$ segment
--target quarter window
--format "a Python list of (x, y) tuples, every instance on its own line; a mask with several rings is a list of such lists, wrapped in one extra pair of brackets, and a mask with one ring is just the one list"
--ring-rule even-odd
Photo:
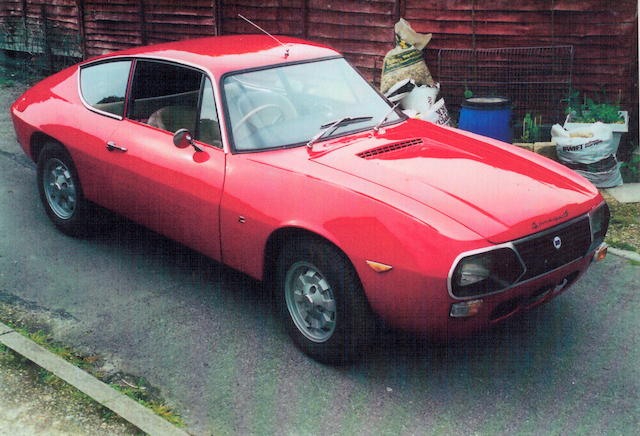
[(83, 67), (80, 72), (80, 85), (82, 96), (85, 102), (93, 108), (119, 116), (123, 116), (126, 90), (128, 81), (131, 61), (116, 61)]
[(212, 86), (210, 79), (207, 77), (204, 82), (201, 105), (200, 115), (197, 135), (199, 140), (203, 142), (222, 149), (222, 144), (220, 138), (219, 122), (216, 109)]

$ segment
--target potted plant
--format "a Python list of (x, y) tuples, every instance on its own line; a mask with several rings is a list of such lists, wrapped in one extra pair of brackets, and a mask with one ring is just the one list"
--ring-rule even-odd
[(608, 125), (611, 129), (613, 133), (613, 138), (612, 143), (615, 149), (618, 147), (622, 134), (628, 132), (628, 111), (621, 111), (619, 103), (610, 104), (606, 102), (606, 95), (602, 102), (597, 102), (592, 99), (585, 96), (581, 99), (578, 91), (574, 91), (568, 98), (567, 117), (564, 124), (564, 128), (568, 130), (585, 127), (598, 121)]

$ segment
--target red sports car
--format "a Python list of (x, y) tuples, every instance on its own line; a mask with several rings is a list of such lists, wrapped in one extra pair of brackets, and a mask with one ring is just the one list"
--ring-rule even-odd
[(37, 164), (37, 185), (47, 215), (60, 230), (73, 236), (86, 232), (97, 203), (260, 280), (271, 280), (287, 329), (298, 346), (319, 361), (334, 362), (352, 359), (374, 339), (376, 317), (395, 327), (442, 338), (454, 337), (498, 322), (547, 301), (569, 287), (605, 249), (603, 241), (608, 224), (609, 210), (595, 187), (574, 172), (550, 160), (499, 141), (405, 117), (360, 76), (338, 52), (317, 44), (290, 38), (278, 42), (263, 34), (182, 41), (116, 52), (67, 68), (32, 87), (13, 104), (11, 111), (19, 144)]

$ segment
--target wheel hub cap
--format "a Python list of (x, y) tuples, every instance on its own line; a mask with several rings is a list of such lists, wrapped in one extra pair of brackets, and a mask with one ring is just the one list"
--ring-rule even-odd
[(71, 217), (75, 211), (76, 199), (76, 189), (70, 172), (66, 165), (58, 159), (53, 158), (47, 161), (44, 172), (43, 182), (44, 191), (47, 202), (55, 214), (62, 219), (67, 219)]
[(308, 262), (298, 262), (290, 267), (285, 280), (285, 296), (288, 309), (295, 324), (301, 333), (314, 342), (324, 342), (332, 336), (336, 325), (336, 305), (332, 290), (325, 278), (317, 268)]

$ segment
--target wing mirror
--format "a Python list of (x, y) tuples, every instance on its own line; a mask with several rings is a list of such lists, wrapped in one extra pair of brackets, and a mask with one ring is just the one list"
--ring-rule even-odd
[(204, 151), (194, 143), (192, 135), (189, 130), (185, 128), (181, 128), (174, 133), (173, 139), (174, 145), (178, 148), (183, 149), (191, 146), (198, 152)]

